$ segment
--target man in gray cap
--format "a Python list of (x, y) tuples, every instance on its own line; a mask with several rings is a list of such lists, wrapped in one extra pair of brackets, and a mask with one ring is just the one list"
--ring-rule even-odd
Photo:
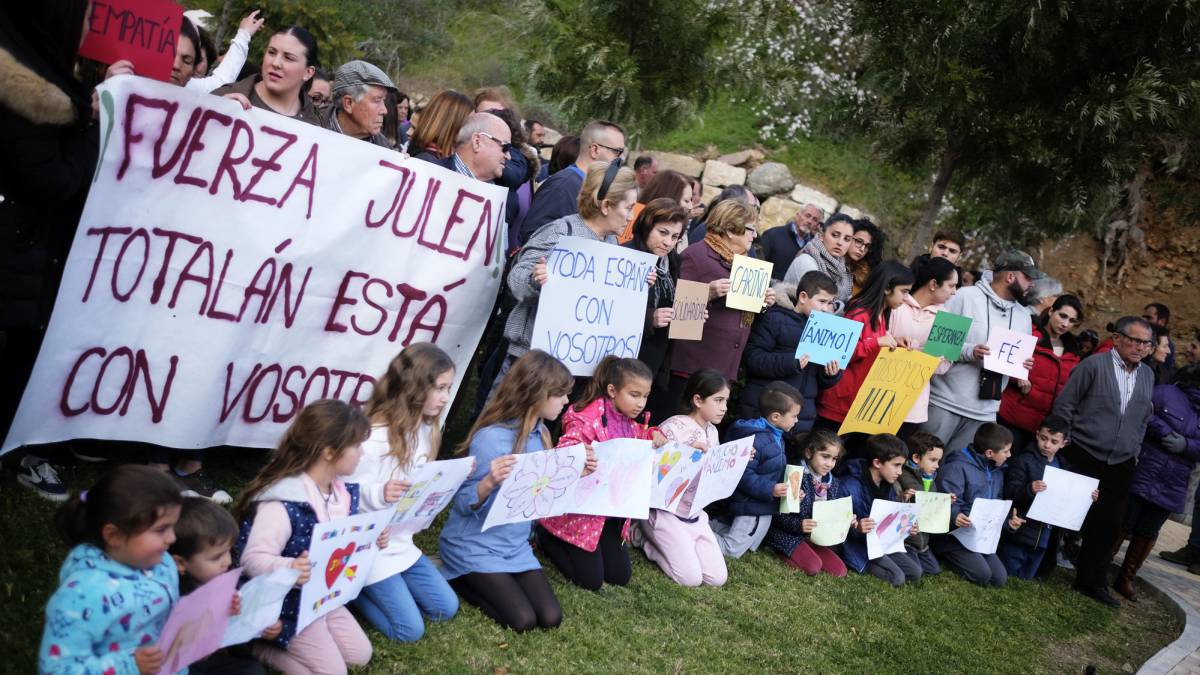
[[(994, 265), (990, 282), (982, 280), (973, 286), (959, 290), (945, 305), (945, 311), (970, 318), (972, 322), (959, 358), (947, 372), (931, 378), (928, 420), (921, 428), (944, 441), (947, 453), (959, 451), (973, 441), (976, 430), (985, 423), (996, 421), (1002, 391), (1007, 384), (1008, 377), (983, 369), (982, 360), (990, 351), (987, 345), (989, 334), (996, 328), (1007, 328), (1022, 334), (1032, 334), (1031, 316), (1024, 308), (1026, 297), (1035, 280), (1044, 276), (1027, 253), (1014, 250), (1000, 255)], [(1032, 358), (1023, 364), (1026, 369), (1032, 368)]]
[(377, 67), (365, 61), (353, 60), (337, 68), (332, 88), (333, 107), (329, 111), (325, 126), (330, 130), (367, 141), (392, 150), (391, 142), (380, 132), (387, 112), (387, 93), (396, 87), (387, 74)]

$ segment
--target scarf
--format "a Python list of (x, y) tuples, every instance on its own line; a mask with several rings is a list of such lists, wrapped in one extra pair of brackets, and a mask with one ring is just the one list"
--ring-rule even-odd
[(802, 462), (806, 472), (811, 478), (811, 482), (814, 501), (824, 501), (828, 500), (831, 485), (833, 477), (831, 472), (822, 477), (818, 477), (807, 464), (807, 462)]
[(657, 280), (652, 290), (655, 308), (662, 307), (669, 307), (673, 305), (675, 288), (668, 260), (668, 256), (663, 256), (658, 259), (656, 268)]
[[(722, 236), (710, 232), (705, 235), (704, 242), (726, 262), (731, 268), (734, 255), (735, 255), (729, 247), (727, 240)], [(741, 327), (746, 328), (750, 327), (753, 323), (758, 313), (740, 311), (740, 323)]]
[(810, 255), (816, 261), (818, 270), (830, 277), (835, 283), (838, 289), (837, 298), (843, 302), (848, 301), (852, 294), (852, 286), (853, 280), (846, 267), (844, 258), (837, 258), (831, 255), (824, 245), (822, 238), (818, 236), (813, 238), (800, 252)]

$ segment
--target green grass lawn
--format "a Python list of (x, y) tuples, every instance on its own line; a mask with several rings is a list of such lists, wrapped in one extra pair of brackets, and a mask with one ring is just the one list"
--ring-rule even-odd
[[(519, 635), (503, 630), (469, 605), (451, 622), (432, 626), (415, 646), (390, 643), (372, 631), (375, 654), (367, 672), (801, 672), (977, 672), (981, 673), (1080, 672), (1090, 663), (1107, 673), (1135, 667), (1177, 636), (1183, 626), (1163, 604), (1149, 598), (1114, 613), (1071, 592), (1067, 573), (1060, 571), (1048, 584), (1013, 581), (1003, 589), (979, 589), (947, 573), (895, 591), (876, 579), (851, 574), (849, 579), (808, 578), (785, 567), (773, 554), (761, 552), (730, 563), (730, 580), (724, 588), (687, 589), (676, 586), (635, 550), (632, 584), (591, 593), (569, 586), (557, 572), (549, 572), (566, 614), (560, 629)], [(45, 601), (54, 588), (65, 549), (52, 530), (53, 506), (18, 485), (9, 471), (0, 482), (0, 537), (6, 552), (0, 565), (5, 612), (0, 613), (0, 639), (13, 672), (29, 672), (35, 661)], [(207, 464), (223, 485), (234, 486), (253, 472), (255, 457), (217, 451)], [(85, 487), (97, 474), (96, 467), (66, 467), (61, 474), (73, 490)], [(435, 553), (437, 526), (416, 538), (425, 552)]]

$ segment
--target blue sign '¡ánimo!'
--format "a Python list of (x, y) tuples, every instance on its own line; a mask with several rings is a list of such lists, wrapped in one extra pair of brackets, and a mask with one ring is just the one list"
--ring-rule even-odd
[(833, 360), (838, 361), (842, 369), (846, 368), (860, 338), (863, 327), (862, 323), (823, 312), (813, 312), (808, 318), (796, 351), (797, 360), (807, 354), (809, 358), (809, 363), (824, 365)]

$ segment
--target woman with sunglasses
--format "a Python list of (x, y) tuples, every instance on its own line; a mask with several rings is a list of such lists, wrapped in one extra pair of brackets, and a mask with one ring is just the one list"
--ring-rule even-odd
[(522, 247), (508, 274), (506, 283), (517, 304), (510, 313), (504, 328), (504, 336), (508, 343), (506, 356), (493, 385), (499, 383), (513, 362), (529, 351), (541, 290), (550, 278), (546, 260), (561, 238), (568, 236), (617, 244), (616, 237), (623, 229), (638, 195), (634, 171), (615, 162), (601, 161), (592, 163), (588, 169), (578, 199), (578, 213), (565, 216), (543, 226)]

